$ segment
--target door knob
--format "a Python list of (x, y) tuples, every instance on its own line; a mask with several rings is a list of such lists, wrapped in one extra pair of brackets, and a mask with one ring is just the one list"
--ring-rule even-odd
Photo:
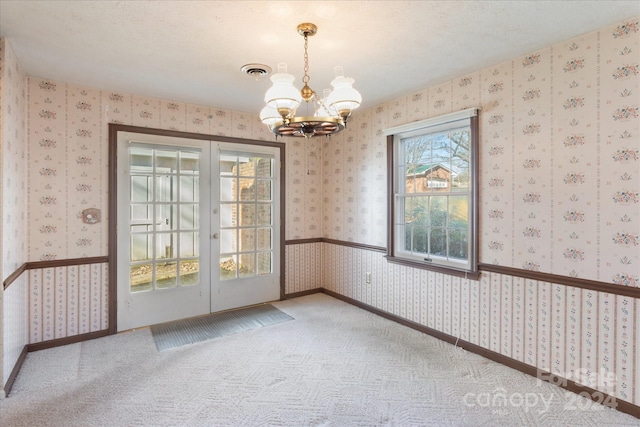
[(214, 239), (218, 239), (219, 237), (219, 233), (215, 233), (210, 236)]

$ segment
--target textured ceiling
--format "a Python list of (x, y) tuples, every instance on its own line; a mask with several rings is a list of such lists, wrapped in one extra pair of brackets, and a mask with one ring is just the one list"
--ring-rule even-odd
[(0, 0), (0, 35), (8, 39), (27, 75), (101, 88), (250, 112), (260, 110), (264, 93), (271, 83), (267, 79), (255, 80), (239, 72), (242, 65), (254, 62), (267, 64), (275, 70), (278, 62), (287, 62), (299, 88), (303, 65), (303, 39), (295, 31), (300, 22), (312, 22), (319, 26), (318, 34), (309, 39), (311, 87), (320, 93), (329, 86), (335, 65), (343, 65), (346, 75), (356, 79), (355, 87), (363, 94), (365, 108), (405, 94), (531, 52), (627, 18), (640, 15), (640, 1), (18, 1)]

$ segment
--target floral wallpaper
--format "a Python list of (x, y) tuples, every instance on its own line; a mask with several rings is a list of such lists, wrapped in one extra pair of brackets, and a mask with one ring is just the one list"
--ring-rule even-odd
[[(550, 47), (411, 94), (364, 111), (356, 110), (347, 130), (338, 139), (323, 144), (323, 237), (385, 247), (386, 243), (386, 195), (381, 190), (386, 184), (386, 149), (382, 129), (471, 107), (480, 107), (480, 262), (636, 287), (640, 286), (640, 122), (639, 118), (640, 70), (640, 22), (636, 17)], [(640, 344), (640, 300), (584, 289), (483, 271), (478, 282), (387, 263), (382, 253), (327, 243), (318, 243), (322, 253), (322, 287), (541, 369), (552, 372), (625, 401), (640, 405), (640, 359), (636, 350)], [(366, 283), (366, 273), (371, 273), (371, 283)]]
[(322, 237), (382, 246), (386, 244), (386, 141), (382, 135), (382, 131), (386, 126), (386, 116), (382, 107), (374, 110), (356, 110), (349, 120), (346, 130), (322, 142)]
[[(26, 234), (27, 226), (26, 203), (27, 174), (26, 155), (26, 97), (25, 76), (7, 39), (0, 39), (0, 115), (1, 119), (0, 146), (0, 193), (2, 201), (0, 209), (2, 220), (0, 227), (2, 257), (0, 261), (0, 269), (3, 281), (27, 260), (27, 243)], [(4, 325), (0, 330), (0, 397), (2, 394), (2, 387), (6, 382), (28, 339), (28, 329), (26, 303), (27, 299), (26, 279), (24, 276), (14, 282), (15, 286), (4, 291), (0, 286), (0, 326)]]
[(321, 173), (321, 142), (313, 139), (308, 142), (297, 139), (286, 140), (286, 175), (285, 180), (286, 190), (286, 228), (285, 232), (287, 240), (310, 238), (319, 236), (322, 228), (321, 205), (322, 190)]
[[(29, 110), (29, 209), (30, 213), (29, 259), (33, 261), (107, 255), (107, 231), (108, 123), (112, 123), (263, 140), (275, 140), (271, 133), (251, 114), (134, 95), (73, 86), (69, 84), (40, 79), (28, 78)], [(310, 184), (320, 176), (317, 171), (319, 152), (295, 142), (287, 146), (288, 163), (287, 186), (293, 195), (287, 199), (288, 225), (288, 238), (304, 238), (312, 236), (319, 224), (318, 209), (308, 197), (305, 188), (315, 186)], [(103, 213), (103, 222), (94, 225), (83, 224), (80, 215), (85, 208), (100, 208)]]
[(27, 102), (26, 97), (25, 76), (10, 45), (6, 40), (2, 39), (0, 43), (0, 76), (0, 89), (2, 104), (2, 142), (1, 146), (2, 152), (2, 219), (2, 275), (3, 279), (13, 272), (26, 261), (26, 254), (27, 242), (25, 237), (27, 228), (26, 199), (25, 195), (27, 189), (26, 108)]
[(636, 21), (632, 19), (417, 92), (364, 111), (356, 110), (345, 131), (322, 144), (322, 187), (323, 237), (386, 247), (386, 182), (386, 144), (382, 129), (471, 107), (480, 107), (480, 262), (631, 286), (640, 286), (640, 166), (639, 73), (640, 29)]

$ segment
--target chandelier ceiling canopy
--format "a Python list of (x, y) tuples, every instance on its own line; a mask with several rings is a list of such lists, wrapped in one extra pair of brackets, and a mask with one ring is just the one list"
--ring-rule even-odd
[[(264, 99), (266, 106), (260, 111), (260, 119), (276, 136), (289, 136), (310, 138), (317, 136), (328, 136), (343, 130), (352, 111), (360, 105), (362, 98), (359, 92), (353, 88), (354, 79), (345, 77), (341, 66), (335, 67), (335, 78), (331, 83), (333, 90), (325, 89), (321, 98), (309, 85), (308, 37), (313, 36), (317, 33), (317, 26), (311, 23), (303, 23), (297, 26), (298, 33), (304, 37), (304, 74), (302, 80), (304, 85), (300, 91), (293, 84), (295, 77), (287, 72), (287, 65), (283, 63), (278, 64), (278, 70), (271, 78), (273, 85), (266, 91)], [(313, 107), (313, 112), (300, 116), (295, 115), (303, 100), (309, 111), (309, 106)]]

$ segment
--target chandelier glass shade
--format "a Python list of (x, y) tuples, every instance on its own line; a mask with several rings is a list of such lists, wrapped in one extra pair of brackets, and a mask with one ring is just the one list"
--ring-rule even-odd
[[(304, 86), (300, 91), (293, 84), (295, 77), (287, 72), (286, 64), (278, 64), (278, 72), (271, 77), (272, 85), (265, 94), (264, 100), (266, 104), (260, 113), (260, 119), (276, 136), (289, 136), (310, 138), (316, 136), (328, 136), (344, 129), (352, 111), (360, 105), (362, 98), (359, 92), (353, 88), (354, 79), (344, 76), (342, 67), (335, 67), (335, 78), (331, 83), (333, 90), (325, 89), (322, 99), (308, 84), (310, 78), (308, 74), (308, 37), (316, 34), (317, 28), (314, 24), (304, 23), (297, 26), (298, 33), (304, 37), (304, 75), (302, 79)], [(301, 105), (306, 110), (306, 114), (298, 115)]]

